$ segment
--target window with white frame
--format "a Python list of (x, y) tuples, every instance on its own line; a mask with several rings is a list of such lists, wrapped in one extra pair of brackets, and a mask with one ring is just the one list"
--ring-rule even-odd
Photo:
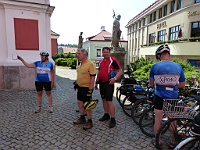
[(155, 33), (151, 33), (150, 35), (149, 33), (149, 43), (155, 43), (155, 39), (156, 35)]
[(163, 14), (163, 16), (166, 16), (167, 14), (167, 3), (164, 7)]
[(158, 17), (159, 19), (162, 18), (162, 10), (164, 9), (160, 8), (159, 11), (159, 16)]
[(177, 10), (182, 8), (182, 0), (177, 0)]
[(153, 14), (153, 21), (156, 21), (156, 10)]
[(159, 31), (158, 32), (158, 42), (160, 42), (165, 41), (166, 31), (166, 29), (163, 30)]
[(145, 18), (143, 18), (143, 22), (142, 20), (143, 23), (143, 26), (145, 26)]
[(178, 38), (178, 34), (180, 29), (180, 25), (179, 25), (177, 26), (176, 26), (169, 28), (169, 40), (174, 40)]
[(195, 3), (200, 3), (200, 0), (195, 0)]
[(173, 0), (171, 3), (171, 12), (170, 10), (171, 13), (175, 12), (175, 8), (176, 4), (175, 6), (176, 0)]
[(101, 57), (101, 49), (96, 49), (96, 57)]
[(200, 22), (192, 22), (192, 26), (190, 27), (192, 27), (191, 32), (191, 37), (200, 37)]

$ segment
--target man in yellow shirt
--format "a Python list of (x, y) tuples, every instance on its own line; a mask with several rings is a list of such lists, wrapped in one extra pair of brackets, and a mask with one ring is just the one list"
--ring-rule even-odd
[(90, 100), (91, 98), (95, 82), (96, 70), (96, 68), (93, 62), (91, 62), (88, 58), (88, 54), (87, 50), (83, 49), (78, 49), (78, 51), (77, 56), (80, 63), (80, 64), (77, 69), (77, 75), (76, 86), (78, 91), (77, 92), (78, 105), (80, 114), (80, 118), (72, 123), (74, 123), (74, 125), (83, 124), (84, 124), (83, 129), (85, 130), (89, 129), (93, 127), (92, 118), (92, 111), (90, 110), (86, 110), (88, 120), (87, 123), (84, 114), (85, 112), (84, 107), (84, 103)]

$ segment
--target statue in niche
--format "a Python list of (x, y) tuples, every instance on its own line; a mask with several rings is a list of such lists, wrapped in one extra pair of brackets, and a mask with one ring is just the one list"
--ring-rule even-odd
[(80, 47), (81, 49), (83, 44), (83, 40), (82, 36), (83, 32), (80, 32), (78, 44), (78, 50)]
[(114, 22), (113, 23), (113, 28), (112, 37), (112, 41), (111, 46), (114, 47), (119, 47), (119, 43), (121, 35), (122, 30), (121, 32), (120, 27), (120, 22), (119, 22), (121, 18), (121, 15), (118, 15), (116, 18), (115, 13), (113, 10), (114, 16), (113, 14), (113, 18), (115, 18)]

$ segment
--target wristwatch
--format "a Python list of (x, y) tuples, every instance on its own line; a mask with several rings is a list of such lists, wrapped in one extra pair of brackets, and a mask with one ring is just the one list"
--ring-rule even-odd
[(115, 82), (117, 80), (116, 76), (115, 78), (114, 76)]

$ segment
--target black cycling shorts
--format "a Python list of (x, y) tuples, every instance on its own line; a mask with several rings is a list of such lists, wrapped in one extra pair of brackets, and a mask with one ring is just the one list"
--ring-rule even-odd
[(87, 96), (87, 95), (89, 88), (87, 87), (78, 87), (77, 92), (77, 100), (79, 100), (83, 102), (83, 103), (88, 101), (92, 98)]
[(109, 82), (100, 82), (100, 94), (102, 99), (106, 99), (106, 101), (112, 101), (113, 99), (114, 88), (114, 84), (109, 84)]
[(43, 91), (44, 88), (45, 90), (46, 91), (51, 91), (51, 82), (37, 82), (36, 80), (35, 84), (36, 90), (39, 91)]
[(153, 99), (154, 108), (160, 110), (164, 109), (163, 108), (163, 98), (160, 97), (156, 95), (154, 95), (154, 101)]

